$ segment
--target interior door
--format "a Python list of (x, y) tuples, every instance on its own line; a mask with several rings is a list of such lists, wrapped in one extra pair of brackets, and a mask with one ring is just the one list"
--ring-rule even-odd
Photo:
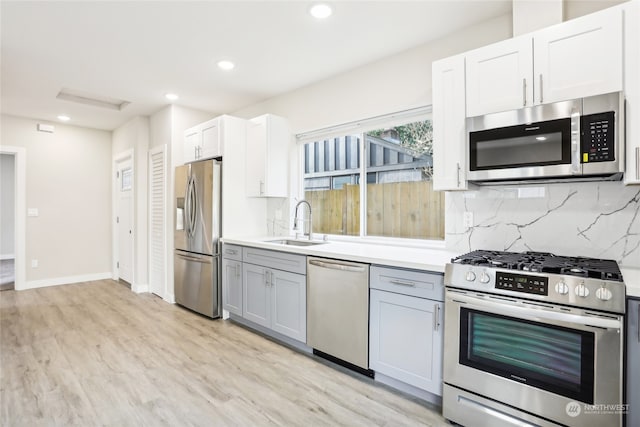
[(118, 246), (118, 277), (132, 285), (133, 283), (133, 170), (131, 158), (127, 158), (117, 163), (117, 178), (118, 194), (117, 201), (118, 205), (117, 210)]

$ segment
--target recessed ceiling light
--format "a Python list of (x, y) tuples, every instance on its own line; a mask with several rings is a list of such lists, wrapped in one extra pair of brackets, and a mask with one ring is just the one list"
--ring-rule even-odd
[(57, 116), (58, 120), (62, 121), (66, 121), (65, 122), (70, 120), (70, 117), (65, 115), (59, 115)]
[(166, 95), (165, 93), (165, 98), (171, 101), (174, 101), (178, 99), (179, 98), (177, 94), (171, 93), (167, 93)]
[(235, 64), (232, 62), (228, 60), (222, 60), (217, 63), (217, 64), (219, 68), (226, 71), (231, 70), (235, 67)]
[(318, 19), (324, 19), (328, 17), (332, 14), (332, 8), (327, 4), (323, 3), (319, 3), (314, 5), (310, 8), (309, 13), (314, 17)]

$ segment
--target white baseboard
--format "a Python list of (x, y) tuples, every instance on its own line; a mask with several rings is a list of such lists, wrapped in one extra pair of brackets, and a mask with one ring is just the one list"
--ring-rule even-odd
[(99, 273), (84, 275), (71, 276), (39, 280), (27, 281), (24, 286), (17, 288), (16, 286), (16, 290), (23, 290), (54, 286), (99, 280), (109, 279), (113, 276), (111, 272), (107, 272), (103, 273)]
[(132, 292), (137, 293), (148, 293), (150, 289), (149, 284), (132, 284), (131, 289)]
[(3, 254), (1, 255), (0, 256), (0, 260), (6, 260), (15, 259), (15, 255), (13, 254)]
[(173, 294), (166, 294), (163, 298), (164, 301), (171, 304), (175, 304), (175, 295)]

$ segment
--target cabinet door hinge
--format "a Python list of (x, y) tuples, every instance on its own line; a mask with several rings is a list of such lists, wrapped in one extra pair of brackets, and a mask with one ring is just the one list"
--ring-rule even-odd
[(117, 263), (117, 268), (119, 268), (119, 260)]

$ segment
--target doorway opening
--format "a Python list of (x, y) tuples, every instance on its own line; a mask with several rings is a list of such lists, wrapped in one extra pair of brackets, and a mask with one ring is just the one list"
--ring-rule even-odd
[(134, 224), (134, 183), (133, 152), (127, 152), (122, 155), (114, 159), (115, 182), (113, 198), (114, 204), (114, 212), (115, 226), (113, 235), (114, 241), (113, 249), (114, 255), (114, 279), (125, 282), (124, 284), (130, 287), (134, 284), (134, 236), (133, 232)]
[(0, 156), (0, 222), (1, 226), (0, 235), (0, 291), (15, 289), (15, 278), (16, 274), (15, 263), (15, 237), (16, 185), (16, 177), (15, 154), (3, 153)]

